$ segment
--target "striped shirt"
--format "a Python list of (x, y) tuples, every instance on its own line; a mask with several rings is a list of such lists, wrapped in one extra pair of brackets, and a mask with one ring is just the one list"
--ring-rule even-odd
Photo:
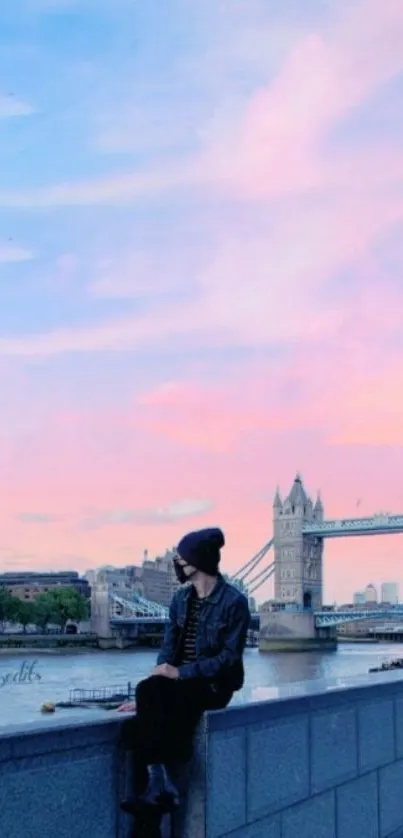
[(197, 656), (196, 643), (196, 639), (197, 629), (201, 607), (202, 601), (194, 595), (190, 598), (188, 616), (184, 631), (182, 650), (182, 659), (181, 663), (189, 663), (196, 660)]

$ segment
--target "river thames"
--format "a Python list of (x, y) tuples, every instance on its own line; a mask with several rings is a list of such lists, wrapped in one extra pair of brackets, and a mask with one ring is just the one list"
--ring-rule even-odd
[[(43, 717), (40, 712), (42, 702), (68, 701), (70, 689), (125, 685), (129, 681), (134, 684), (150, 673), (155, 661), (155, 651), (141, 650), (116, 651), (66, 654), (49, 653), (40, 655), (27, 654), (5, 655), (0, 657), (0, 691), (1, 725), (39, 720)], [(287, 654), (261, 654), (255, 649), (247, 650), (245, 656), (245, 689), (236, 695), (236, 703), (248, 701), (252, 690), (256, 694), (258, 688), (273, 688), (294, 684), (292, 692), (299, 692), (298, 682), (328, 679), (341, 683), (345, 678), (368, 674), (368, 669), (394, 657), (403, 657), (403, 644), (341, 644), (336, 652)], [(60, 710), (57, 715), (68, 714), (70, 710)]]

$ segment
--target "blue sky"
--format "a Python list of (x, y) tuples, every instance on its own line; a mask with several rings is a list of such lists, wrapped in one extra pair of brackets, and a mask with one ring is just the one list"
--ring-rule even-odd
[[(367, 509), (397, 505), (402, 493), (402, 267), (403, 173), (402, 138), (403, 0), (341, 0), (275, 3), (262, 0), (149, 0), (20, 0), (0, 10), (0, 381), (6, 397), (0, 423), (0, 475), (7, 492), (0, 542), (0, 563), (62, 564), (73, 554), (82, 565), (95, 565), (114, 553), (117, 562), (174, 543), (183, 528), (216, 521), (227, 528), (231, 563), (241, 563), (271, 535), (267, 495), (299, 469), (328, 496), (330, 514), (348, 514), (365, 487)], [(341, 556), (329, 564), (329, 590), (343, 593), (364, 570), (344, 585)], [(90, 508), (105, 527), (84, 533), (80, 524)], [(385, 547), (391, 574), (397, 574), (397, 540)], [(362, 543), (360, 556), (373, 554), (375, 580), (379, 545)]]

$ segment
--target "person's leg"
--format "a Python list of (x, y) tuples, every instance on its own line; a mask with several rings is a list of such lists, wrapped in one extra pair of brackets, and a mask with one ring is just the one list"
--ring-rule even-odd
[(146, 789), (149, 782), (149, 771), (148, 766), (161, 762), (160, 755), (160, 741), (164, 734), (166, 723), (164, 704), (169, 703), (169, 696), (170, 688), (167, 679), (160, 676), (152, 676), (138, 683), (136, 690), (136, 714), (124, 723), (122, 737), (126, 747), (132, 751), (134, 756), (133, 767), (135, 796), (142, 795)]
[(205, 711), (221, 710), (226, 708), (230, 702), (233, 696), (233, 692), (228, 690), (211, 688), (211, 689), (207, 697), (207, 702), (205, 707)]
[(141, 728), (137, 714), (129, 719), (125, 720), (122, 729), (122, 739), (126, 748), (132, 753), (133, 757), (132, 767), (133, 773), (133, 788), (136, 796), (142, 794), (146, 789), (149, 777), (147, 768), (148, 760), (148, 754), (143, 752), (143, 738), (140, 734)]
[(146, 755), (148, 763), (172, 761), (181, 762), (187, 760), (194, 731), (202, 714), (209, 704), (210, 696), (210, 687), (202, 680), (174, 680), (159, 676), (153, 676), (138, 685), (136, 696), (137, 714), (139, 730), (139, 742), (141, 753)]
[(198, 722), (205, 709), (209, 709), (211, 688), (204, 682), (199, 680), (178, 681), (159, 676), (152, 676), (138, 684), (136, 692), (136, 716), (126, 722), (123, 734), (125, 742), (134, 753), (134, 787), (136, 797), (144, 794), (150, 783), (150, 778), (155, 780), (154, 787), (164, 785), (169, 787), (169, 780), (164, 773), (165, 769), (160, 766), (185, 763), (191, 758), (193, 735)]
[(162, 746), (161, 761), (178, 764), (185, 763), (191, 758), (194, 732), (201, 717), (208, 705), (210, 688), (208, 684), (200, 679), (190, 679), (173, 681), (171, 689), (167, 692), (165, 706), (165, 720), (164, 731), (160, 741)]
[(121, 805), (124, 810), (133, 813), (137, 810), (136, 800), (142, 799), (141, 806), (164, 802), (168, 805), (177, 805), (177, 791), (171, 782), (165, 767), (167, 757), (176, 746), (175, 738), (170, 737), (170, 728), (175, 722), (177, 711), (177, 682), (161, 676), (152, 676), (138, 684), (136, 691), (136, 716), (126, 722), (123, 733), (124, 742), (133, 751), (134, 763), (134, 798), (123, 801)]

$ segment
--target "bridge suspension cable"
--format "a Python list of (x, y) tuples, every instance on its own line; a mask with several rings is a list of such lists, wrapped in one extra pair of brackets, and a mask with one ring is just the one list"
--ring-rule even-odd
[(268, 579), (272, 576), (275, 570), (275, 562), (273, 562), (262, 570), (255, 576), (249, 582), (246, 587), (249, 595), (250, 595), (255, 591)]
[(249, 591), (249, 595), (252, 596), (267, 580), (271, 578), (275, 571), (275, 567), (274, 567), (267, 571), (267, 572), (265, 576), (250, 590)]
[(251, 559), (236, 572), (232, 578), (236, 581), (240, 582), (245, 580), (247, 576), (249, 576), (258, 565), (268, 552), (273, 545), (275, 539), (270, 539), (260, 550), (259, 552), (254, 555)]

